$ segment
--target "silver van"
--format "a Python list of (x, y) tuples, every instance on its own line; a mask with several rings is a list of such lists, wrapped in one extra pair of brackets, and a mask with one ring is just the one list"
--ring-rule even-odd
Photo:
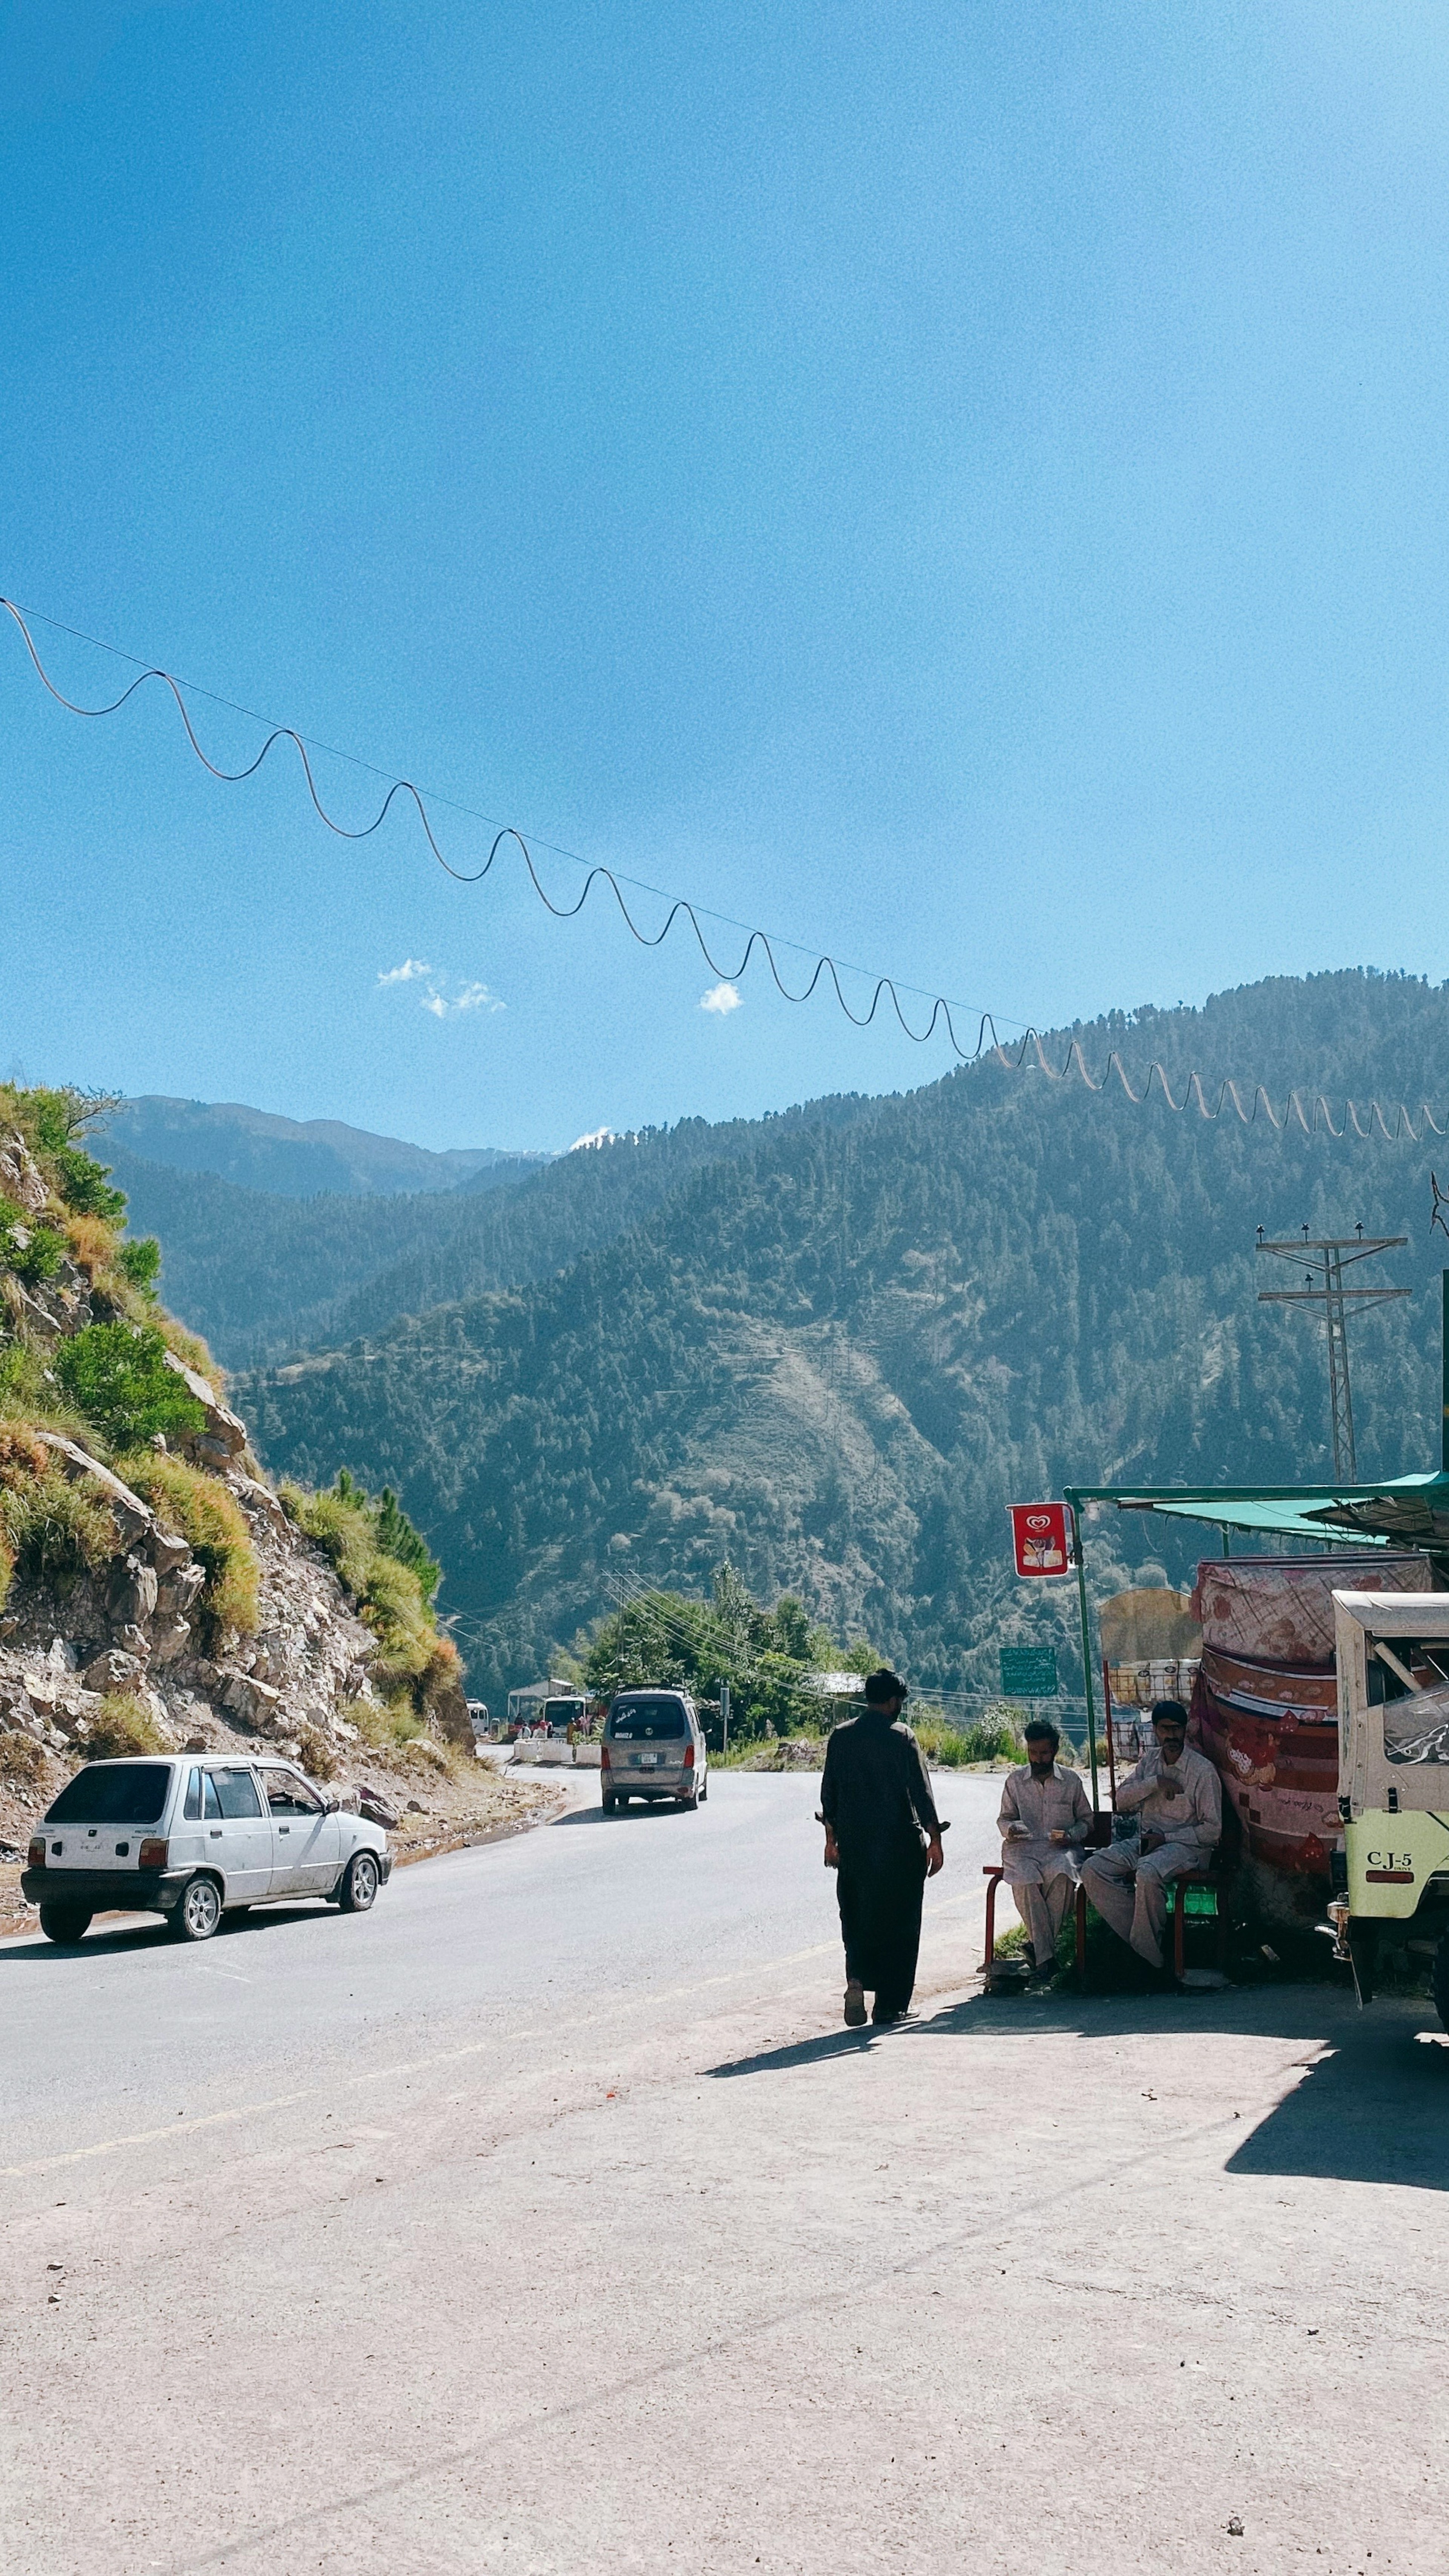
[(383, 1831), (280, 1758), (129, 1757), (86, 1764), (62, 1789), (30, 1843), (21, 1893), (39, 1908), (41, 1929), (53, 1942), (72, 1943), (82, 1939), (96, 1911), (151, 1911), (164, 1914), (177, 1937), (200, 1942), (215, 1934), (224, 1911), (307, 1896), (331, 1899), (345, 1911), (366, 1912), (390, 1874), (391, 1860)]
[(707, 1752), (695, 1705), (685, 1692), (668, 1689), (635, 1689), (617, 1693), (611, 1705), (601, 1741), (601, 1804), (606, 1813), (626, 1808), (634, 1796), (651, 1803), (667, 1801), (692, 1810), (707, 1799)]

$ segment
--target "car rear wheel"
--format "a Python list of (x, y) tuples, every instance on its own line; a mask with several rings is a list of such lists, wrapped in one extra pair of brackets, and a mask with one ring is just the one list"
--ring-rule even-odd
[(360, 1912), (369, 1910), (375, 1901), (379, 1885), (379, 1873), (375, 1856), (370, 1850), (360, 1850), (354, 1854), (348, 1863), (342, 1879), (339, 1901), (342, 1911)]
[(222, 1915), (221, 1893), (213, 1879), (199, 1875), (188, 1882), (170, 1918), (170, 1927), (175, 1938), (195, 1943), (206, 1941), (216, 1934)]
[(608, 1788), (601, 1790), (601, 1805), (603, 1812), (610, 1813), (614, 1811), (616, 1802), (614, 1792)]
[(63, 1945), (75, 1944), (82, 1940), (92, 1920), (91, 1910), (80, 1907), (49, 1903), (40, 1905), (39, 1916), (42, 1932), (51, 1942)]
[(1433, 1971), (1433, 1998), (1442, 2023), (1449, 2032), (1449, 1931), (1441, 1937), (1436, 1953)]

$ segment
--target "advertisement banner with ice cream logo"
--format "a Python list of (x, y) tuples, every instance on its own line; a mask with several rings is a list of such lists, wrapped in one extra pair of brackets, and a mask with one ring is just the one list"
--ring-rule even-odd
[(1016, 1574), (1025, 1578), (1061, 1577), (1069, 1573), (1071, 1566), (1066, 1505), (1060, 1501), (1011, 1506)]

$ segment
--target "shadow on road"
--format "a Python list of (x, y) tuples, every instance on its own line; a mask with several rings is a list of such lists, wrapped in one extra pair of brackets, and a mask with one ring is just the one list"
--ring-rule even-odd
[(715, 2078), (789, 2073), (882, 2046), (916, 2047), (928, 2042), (1029, 2041), (1059, 2034), (1085, 2039), (1230, 2036), (1302, 2042), (1303, 2077), (1225, 2162), (1226, 2174), (1346, 2180), (1449, 2191), (1449, 2044), (1442, 2045), (1433, 2007), (1407, 1998), (1387, 1998), (1362, 2014), (1349, 1997), (1317, 1985), (1286, 1985), (1192, 1997), (1077, 1997), (1052, 1993), (999, 1999), (979, 1995), (889, 2031), (837, 2031), (708, 2069)]
[(558, 1827), (583, 1824), (605, 1825), (621, 1828), (627, 1825), (641, 1823), (646, 1816), (672, 1816), (678, 1818), (697, 1812), (677, 1806), (671, 1802), (660, 1801), (652, 1805), (609, 1811), (597, 1804), (573, 1808), (553, 1820), (551, 1830)]
[[(0, 1967), (86, 1965), (87, 1960), (164, 1947), (180, 1956), (209, 1950), (212, 1944), (194, 1944), (177, 1940), (162, 1919), (119, 1922), (107, 1926), (103, 1920), (75, 1944), (54, 1944), (38, 1932), (0, 1942)], [(322, 1902), (303, 1903), (228, 1910), (213, 1940), (234, 1939), (310, 1919), (320, 1921), (333, 1916), (334, 1909)]]
[(839, 2029), (812, 2039), (738, 2060), (725, 2062), (705, 2070), (711, 2077), (723, 2079), (772, 2072), (783, 2072), (845, 2056), (854, 2056), (876, 2044), (887, 2034), (866, 2029)]

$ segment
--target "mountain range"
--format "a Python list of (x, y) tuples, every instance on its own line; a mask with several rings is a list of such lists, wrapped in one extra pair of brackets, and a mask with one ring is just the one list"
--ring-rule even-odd
[(212, 1175), (247, 1189), (303, 1199), (327, 1192), (351, 1195), (439, 1192), (518, 1177), (550, 1158), (537, 1154), (515, 1154), (491, 1147), (436, 1152), (331, 1120), (297, 1121), (234, 1103), (211, 1104), (151, 1095), (122, 1101), (106, 1122), (104, 1137), (114, 1154), (179, 1170)]
[[(699, 1593), (727, 1560), (762, 1598), (791, 1588), (841, 1637), (863, 1630), (920, 1684), (991, 1688), (1001, 1642), (1056, 1642), (1068, 1684), (1076, 1666), (1069, 1587), (1018, 1588), (1008, 1573), (1005, 1506), (1080, 1482), (1260, 1481), (1330, 1472), (1322, 1333), (1309, 1318), (1259, 1304), (1255, 1230), (1408, 1235), (1382, 1272), (1416, 1294), (1354, 1322), (1352, 1348), (1360, 1471), (1371, 1475), (1438, 1463), (1438, 1263), (1427, 1233), (1435, 1142), (1280, 1132), (1267, 1120), (1173, 1114), (1156, 1086), (1145, 1100), (984, 1062), (900, 1097), (825, 1099), (761, 1121), (683, 1125), (585, 1148), (487, 1190), (293, 1201), (154, 1166), (133, 1193), (133, 1225), (161, 1234), (168, 1296), (236, 1362), (266, 1348), (233, 1389), (267, 1464), (321, 1483), (343, 1466), (397, 1494), (447, 1569), (442, 1601), (484, 1693), (548, 1669), (552, 1651), (624, 1594), (656, 1582)], [(1290, 1084), (1361, 1103), (1430, 1100), (1449, 1124), (1449, 989), (1356, 971), (1249, 986), (1193, 1010), (1140, 1010), (1055, 1036), (1047, 1051), (1060, 1064), (1074, 1035), (1094, 1076), (1116, 1046), (1140, 1085), (1154, 1057), (1172, 1081), (1237, 1079), (1245, 1109), (1263, 1083), (1280, 1113)], [(1106, 1513), (1089, 1534), (1094, 1585), (1183, 1577), (1202, 1542)]]

